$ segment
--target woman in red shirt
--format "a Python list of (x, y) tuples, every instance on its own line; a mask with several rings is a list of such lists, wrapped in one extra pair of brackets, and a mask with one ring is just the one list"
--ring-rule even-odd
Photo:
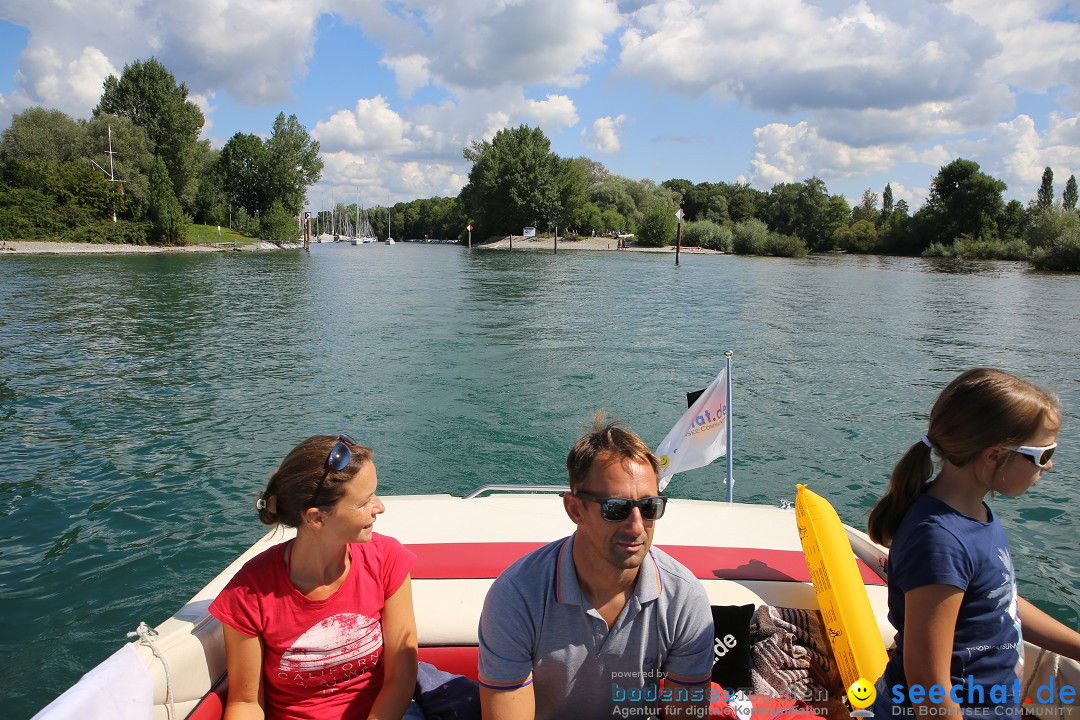
[(412, 604), (410, 572), (416, 557), (394, 539), (372, 532), (376, 517), (386, 509), (376, 495), (377, 478), (371, 450), (343, 436), (314, 436), (298, 444), (286, 457), (255, 504), (263, 524), (296, 527), (296, 538), (268, 549), (245, 564), (212, 604), (209, 612), (224, 624), (229, 684), (224, 720), (268, 719), (335, 720), (342, 718), (402, 718), (414, 692), (417, 670), (417, 636)]

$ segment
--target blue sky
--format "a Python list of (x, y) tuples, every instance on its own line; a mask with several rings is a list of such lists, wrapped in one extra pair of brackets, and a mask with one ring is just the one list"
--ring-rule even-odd
[(316, 209), (332, 200), (370, 204), (457, 193), (468, 177), (462, 148), (521, 122), (542, 127), (560, 156), (588, 155), (614, 173), (636, 179), (747, 182), (760, 189), (817, 176), (855, 204), (866, 188), (878, 193), (890, 182), (895, 196), (918, 208), (938, 167), (959, 156), (971, 159), (1008, 184), (1007, 198), (1033, 199), (1045, 165), (1053, 168), (1059, 196), (1069, 175), (1080, 172), (1080, 25), (1075, 4), (1048, 0), (910, 0), (903, 2), (808, 0), (252, 0), (0, 0), (0, 130), (14, 113), (39, 104), (85, 118), (96, 104), (104, 77), (135, 60), (157, 56), (186, 84), (207, 118), (204, 135), (218, 148), (236, 131), (266, 135), (277, 113), (295, 114), (321, 144), (327, 168), (308, 198)]

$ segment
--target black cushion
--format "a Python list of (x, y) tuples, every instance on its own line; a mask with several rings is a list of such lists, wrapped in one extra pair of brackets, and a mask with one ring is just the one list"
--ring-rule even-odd
[(714, 624), (714, 663), (712, 671), (712, 681), (725, 688), (732, 689), (751, 688), (751, 660), (750, 621), (755, 609), (753, 604), (738, 606), (712, 606), (712, 613)]

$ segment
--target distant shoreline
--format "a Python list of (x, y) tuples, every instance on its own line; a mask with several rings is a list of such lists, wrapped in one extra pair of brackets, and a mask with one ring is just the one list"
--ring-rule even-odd
[(114, 254), (156, 254), (230, 252), (237, 251), (250, 252), (301, 248), (299, 244), (279, 246), (265, 241), (258, 241), (249, 245), (235, 247), (230, 243), (220, 243), (216, 245), (197, 244), (178, 246), (137, 245), (127, 244), (58, 242), (48, 241), (0, 241), (0, 257), (20, 255), (91, 255)]
[[(559, 237), (557, 250), (616, 251), (622, 252), (675, 253), (675, 246), (653, 247), (627, 247), (620, 250), (616, 238), (596, 236), (598, 237), (566, 238)], [(494, 240), (488, 239), (482, 243), (474, 242), (472, 248), (487, 250), (518, 250), (554, 252), (554, 242), (552, 237), (539, 237), (507, 236)], [(697, 254), (724, 254), (720, 251), (683, 245), (682, 252)]]
[[(0, 257), (23, 255), (80, 255), (204, 253), (241, 251), (246, 252), (300, 249), (302, 245), (296, 244), (277, 245), (263, 241), (234, 248), (231, 243), (220, 243), (215, 245), (195, 244), (180, 246), (167, 246), (97, 243), (85, 243), (42, 241), (0, 241)], [(582, 238), (558, 238), (558, 250), (639, 252), (646, 253), (675, 253), (675, 246), (669, 246), (656, 248), (630, 247), (619, 249), (617, 240), (609, 237), (586, 237)], [(517, 236), (508, 236), (497, 239), (473, 243), (473, 249), (554, 252), (554, 239)], [(682, 246), (682, 253), (723, 255), (720, 251), (691, 246)]]

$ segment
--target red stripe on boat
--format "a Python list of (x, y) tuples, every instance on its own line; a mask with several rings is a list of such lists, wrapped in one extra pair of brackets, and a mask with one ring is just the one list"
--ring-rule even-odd
[[(718, 548), (702, 546), (657, 545), (662, 549), (680, 561), (700, 579), (811, 582), (803, 552), (788, 550), (768, 550), (749, 548)], [(443, 543), (406, 545), (418, 558), (411, 575), (415, 579), (485, 579), (497, 577), (505, 568), (524, 555), (545, 545), (546, 543), (508, 542), (504, 543)], [(857, 564), (864, 583), (868, 585), (886, 585), (861, 559)]]

